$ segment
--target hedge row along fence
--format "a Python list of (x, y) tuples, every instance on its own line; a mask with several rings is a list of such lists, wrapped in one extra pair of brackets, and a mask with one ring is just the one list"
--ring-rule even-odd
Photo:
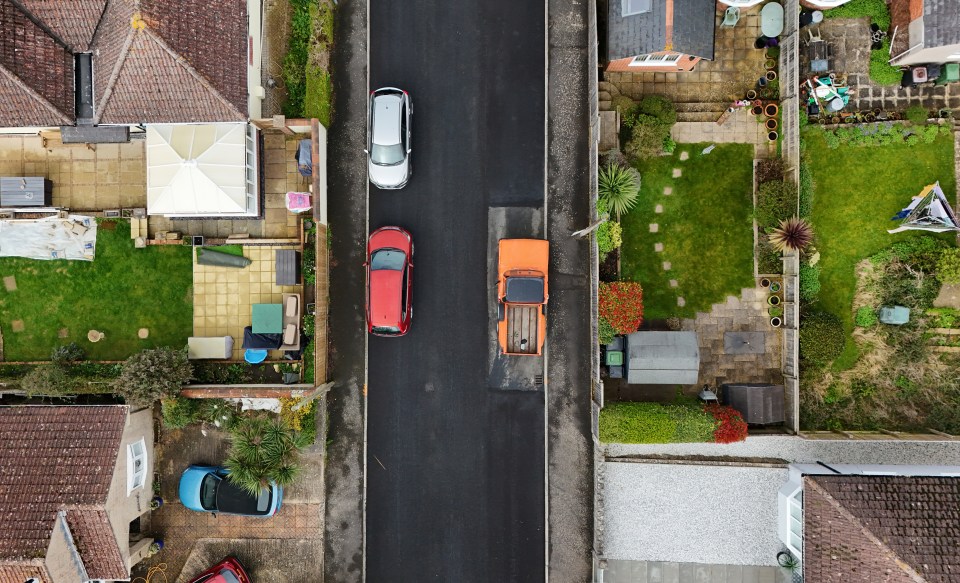
[(637, 444), (666, 443), (700, 443), (704, 442), (731, 443), (745, 440), (748, 426), (738, 411), (727, 406), (711, 405), (665, 405), (657, 403), (635, 402), (615, 402), (606, 405), (600, 414), (600, 437), (603, 442)]

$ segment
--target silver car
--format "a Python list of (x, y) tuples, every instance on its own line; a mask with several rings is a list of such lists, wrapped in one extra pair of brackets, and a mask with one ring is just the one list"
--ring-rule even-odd
[(371, 92), (368, 121), (368, 142), (367, 147), (369, 180), (377, 187), (383, 189), (400, 189), (406, 185), (410, 177), (412, 169), (410, 159), (411, 151), (410, 130), (412, 111), (410, 96), (406, 91), (394, 88), (382, 88)]

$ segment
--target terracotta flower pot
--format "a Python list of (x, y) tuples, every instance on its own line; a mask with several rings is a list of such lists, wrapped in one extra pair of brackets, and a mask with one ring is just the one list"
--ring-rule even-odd
[(761, 278), (759, 283), (762, 288), (767, 288), (771, 285), (771, 280), (768, 278)]
[(777, 62), (776, 60), (772, 58), (767, 58), (764, 64), (764, 68), (768, 70), (772, 70), (773, 69), (777, 66)]
[(751, 89), (746, 92), (746, 98), (748, 101), (752, 101), (756, 99), (757, 97), (757, 93), (755, 90)]
[(768, 81), (772, 81), (776, 79), (777, 77), (777, 72), (774, 70), (768, 70), (765, 75), (765, 77)]
[(751, 109), (751, 113), (756, 116), (761, 116), (763, 113), (763, 108), (760, 106), (755, 106)]
[(764, 114), (768, 117), (775, 117), (779, 110), (778, 105), (774, 103), (768, 103), (764, 108)]
[(772, 131), (776, 130), (778, 126), (778, 123), (776, 118), (768, 118), (765, 123), (765, 126), (767, 130)]

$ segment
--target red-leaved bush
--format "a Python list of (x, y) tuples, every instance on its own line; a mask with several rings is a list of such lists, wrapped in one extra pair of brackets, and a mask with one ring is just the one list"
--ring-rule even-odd
[(748, 430), (748, 426), (738, 411), (728, 406), (712, 405), (706, 405), (705, 408), (715, 419), (717, 423), (714, 433), (714, 442), (719, 443), (732, 443), (742, 441), (747, 437)]
[(621, 281), (609, 283), (600, 281), (599, 290), (599, 316), (607, 320), (613, 327), (617, 334), (627, 334), (637, 331), (642, 321), (643, 310), (642, 299), (642, 289), (640, 283)]

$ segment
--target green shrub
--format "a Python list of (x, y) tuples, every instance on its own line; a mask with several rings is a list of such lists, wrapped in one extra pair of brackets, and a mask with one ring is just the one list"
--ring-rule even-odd
[(852, 0), (850, 2), (824, 12), (826, 18), (852, 18), (867, 17), (871, 18), (872, 23), (876, 24), (884, 31), (888, 30), (891, 24), (891, 20), (890, 13), (885, 0)]
[(622, 245), (622, 229), (621, 224), (615, 221), (609, 220), (599, 226), (596, 232), (597, 243), (600, 255), (604, 256)]
[(896, 67), (889, 64), (889, 57), (890, 43), (889, 38), (885, 38), (881, 48), (876, 50), (871, 51), (869, 69), (869, 76), (872, 81), (879, 85), (898, 85), (902, 78), (902, 72)]
[(950, 247), (946, 241), (927, 235), (910, 238), (893, 244), (891, 250), (894, 256), (901, 261), (928, 272), (933, 272), (936, 268), (944, 249)]
[(200, 400), (186, 398), (177, 396), (161, 399), (161, 414), (164, 426), (174, 429), (179, 429), (187, 426), (194, 422), (198, 419), (200, 411)]
[(71, 342), (71, 343), (54, 348), (51, 354), (50, 360), (56, 364), (64, 364), (82, 360), (85, 358), (85, 352), (76, 342)]
[(183, 385), (192, 378), (192, 366), (187, 357), (186, 350), (176, 350), (169, 348), (145, 349), (124, 361), (122, 372), (114, 383), (114, 390), (122, 396), (127, 403), (138, 406), (148, 406), (158, 399), (177, 395)]
[(663, 152), (664, 141), (670, 136), (669, 127), (658, 124), (639, 124), (630, 129), (624, 148), (624, 152), (630, 159), (640, 159), (660, 156)]
[(616, 331), (607, 319), (600, 317), (598, 320), (598, 336), (599, 344), (604, 345), (610, 344), (614, 339), (616, 335)]
[(672, 101), (663, 96), (657, 95), (645, 95), (639, 102), (636, 107), (639, 113), (654, 117), (660, 124), (671, 126), (676, 123), (677, 119), (676, 109)]
[(630, 98), (624, 95), (618, 95), (613, 97), (611, 103), (614, 109), (619, 112), (622, 118), (635, 107), (636, 103)]
[(672, 154), (675, 150), (678, 144), (669, 136), (664, 138), (663, 149), (664, 153), (668, 154)]
[(856, 311), (855, 318), (855, 325), (861, 327), (871, 327), (878, 323), (878, 317), (875, 310), (871, 307), (867, 306), (863, 306)]
[(610, 443), (689, 443), (712, 442), (716, 420), (700, 406), (666, 405), (642, 402), (615, 402), (606, 405), (600, 414), (600, 436), (602, 441)]
[(60, 364), (42, 364), (36, 366), (20, 380), (20, 386), (29, 396), (40, 395), (69, 395), (76, 389), (76, 381), (67, 375), (65, 370)]
[(955, 284), (960, 283), (960, 249), (956, 248), (947, 248), (942, 251), (939, 259), (936, 265), (936, 276), (941, 282)]
[(240, 415), (238, 410), (238, 406), (223, 399), (201, 399), (197, 413), (197, 418), (201, 420), (223, 429), (232, 429), (240, 419)]
[(791, 183), (783, 181), (762, 182), (758, 188), (756, 214), (756, 220), (762, 232), (766, 232), (778, 226), (780, 222), (794, 216), (797, 199), (796, 187)]
[(801, 301), (807, 303), (811, 303), (817, 300), (821, 287), (820, 279), (821, 269), (821, 265), (810, 265), (805, 263), (800, 266), (799, 273), (799, 296)]
[(916, 104), (907, 108), (904, 115), (905, 118), (912, 123), (919, 125), (926, 124), (929, 112), (926, 107)]
[(811, 311), (801, 316), (799, 336), (799, 351), (802, 359), (813, 366), (822, 367), (828, 364), (842, 352), (845, 341), (845, 335), (841, 320), (836, 316), (827, 312), (819, 311)]
[(877, 389), (876, 385), (868, 379), (862, 378), (856, 378), (851, 383), (851, 393), (858, 399), (868, 399), (876, 393)]
[(224, 465), (229, 469), (228, 479), (238, 487), (255, 495), (267, 487), (271, 481), (283, 486), (288, 486), (294, 482), (301, 470), (300, 449), (306, 446), (307, 442), (303, 435), (291, 429), (281, 419), (264, 415), (256, 415), (243, 418), (230, 432), (230, 449)]
[(801, 159), (799, 167), (799, 216), (802, 218), (808, 218), (812, 213), (814, 194), (815, 187), (812, 174), (807, 163)]
[(824, 403), (830, 405), (838, 403), (845, 399), (846, 395), (846, 392), (843, 385), (835, 382), (828, 387), (823, 397)]
[(600, 169), (598, 176), (598, 193), (600, 198), (618, 220), (622, 215), (627, 213), (636, 203), (639, 195), (640, 181), (639, 175), (634, 169), (611, 165)]

